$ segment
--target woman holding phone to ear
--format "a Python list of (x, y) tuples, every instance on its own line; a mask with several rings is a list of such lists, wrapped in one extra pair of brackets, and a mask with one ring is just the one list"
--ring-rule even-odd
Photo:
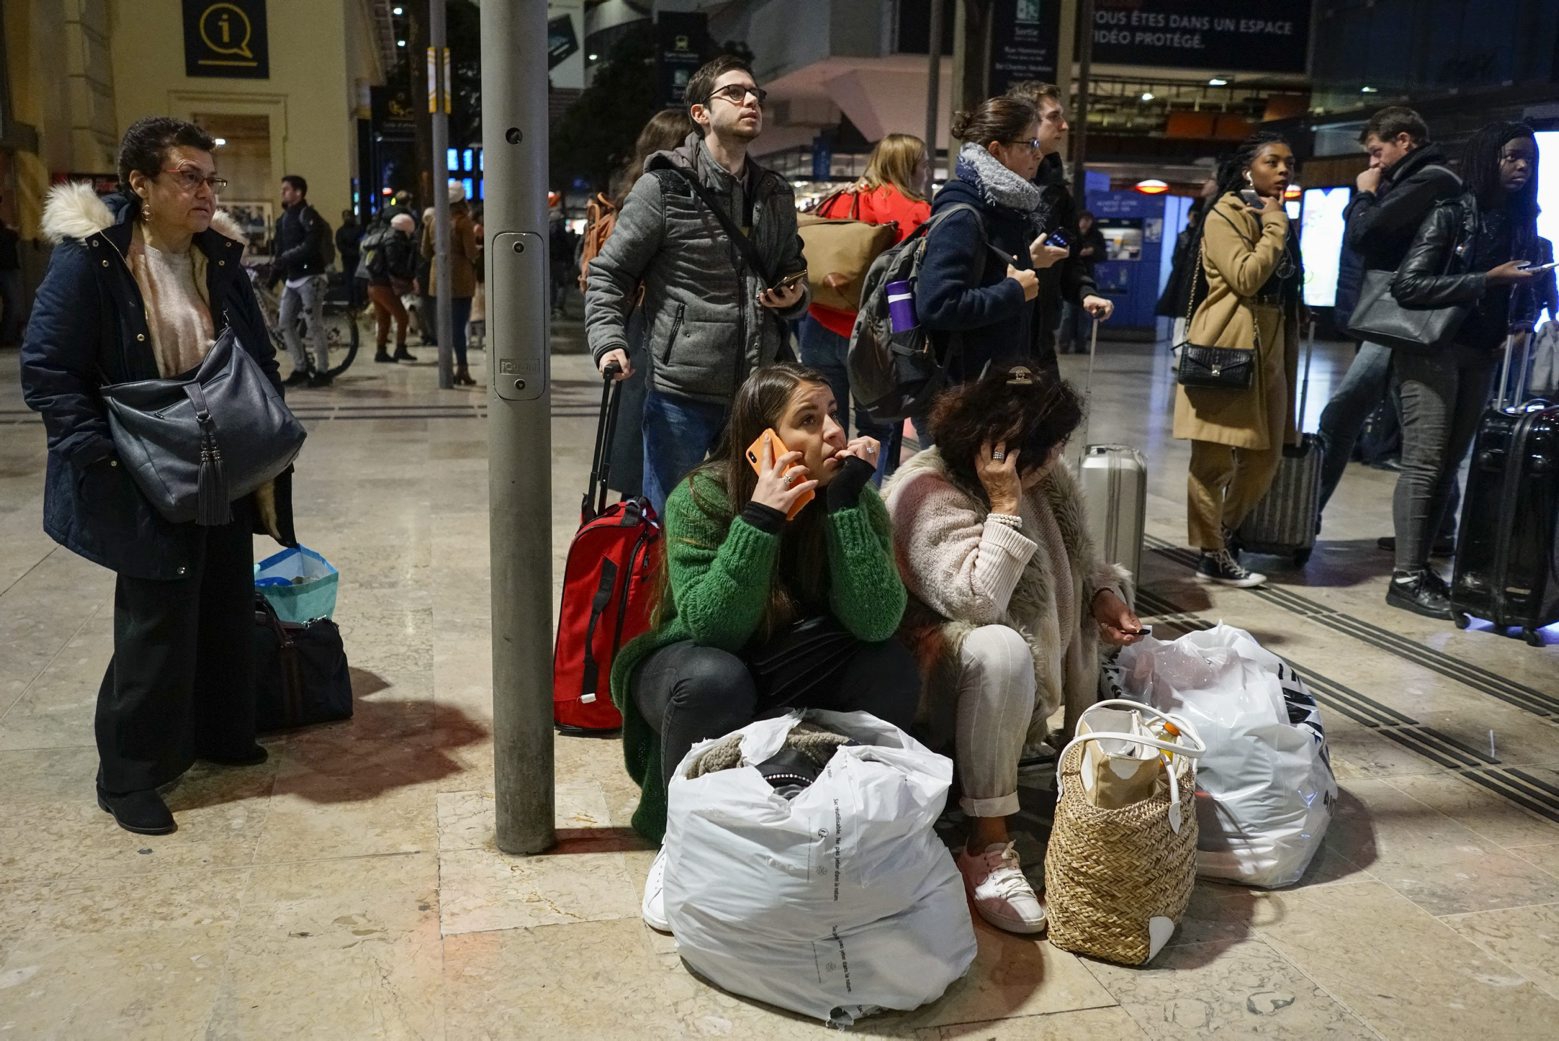
[[(868, 436), (846, 441), (834, 396), (823, 373), (783, 363), (757, 369), (737, 391), (723, 439), (713, 456), (671, 490), (664, 515), (666, 555), (658, 579), (652, 630), (625, 647), (612, 666), (611, 690), (624, 719), (623, 742), (627, 770), (643, 791), (632, 827), (657, 844), (665, 832), (667, 783), (695, 742), (725, 735), (761, 717), (800, 707), (864, 711), (907, 730), (919, 699), (919, 676), (909, 651), (893, 640), (907, 598), (894, 561), (886, 510), (870, 483), (880, 445)], [(666, 931), (662, 895), (664, 857), (656, 857), (646, 889), (642, 915), (653, 928)]]
[[(1188, 480), (1188, 531), (1191, 545), (1199, 550), (1198, 579), (1247, 589), (1265, 583), (1265, 576), (1242, 567), (1231, 541), (1233, 533), (1266, 493), (1278, 468), (1284, 443), (1299, 443), (1295, 413), (1300, 294), (1303, 276), (1297, 240), (1282, 202), (1297, 163), (1288, 142), (1274, 133), (1261, 132), (1249, 137), (1221, 168), (1214, 200), (1201, 222), (1199, 271), (1192, 269), (1190, 298), (1198, 301), (1187, 328), (1187, 344), (1251, 352), (1247, 386), (1178, 386), (1172, 436), (1193, 441)], [(1179, 376), (1186, 378), (1187, 360), (1182, 357)]]

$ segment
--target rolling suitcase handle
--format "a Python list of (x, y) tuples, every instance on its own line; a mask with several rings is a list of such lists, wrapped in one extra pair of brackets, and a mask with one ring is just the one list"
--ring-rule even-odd
[(591, 520), (605, 511), (610, 467), (610, 448), (614, 435), (620, 398), (619, 383), (615, 378), (622, 368), (613, 362), (603, 372), (604, 386), (588, 484), (582, 500), (581, 511), (582, 521)]
[(1315, 343), (1316, 319), (1312, 316), (1309, 321), (1305, 339), (1305, 356), (1301, 388), (1296, 417), (1299, 432), (1303, 435), (1306, 423), (1306, 416), (1311, 367)]

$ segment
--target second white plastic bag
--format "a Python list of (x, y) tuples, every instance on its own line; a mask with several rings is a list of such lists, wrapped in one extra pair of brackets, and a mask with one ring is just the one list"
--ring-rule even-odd
[(1190, 633), (1170, 643), (1149, 638), (1120, 652), (1115, 677), (1124, 695), (1189, 719), (1207, 744), (1207, 752), (1197, 766), (1198, 874), (1202, 877), (1262, 887), (1279, 887), (1297, 883), (1323, 840), (1337, 796), (1319, 709), (1297, 673), (1241, 629), (1221, 624), (1210, 630)]
[[(886, 1009), (910, 1010), (935, 999), (967, 970), (976, 952), (975, 938), (961, 880), (952, 858), (933, 830), (951, 781), (952, 763), (871, 714), (810, 710), (752, 724), (741, 730), (741, 766), (690, 778), (691, 767), (711, 742), (699, 743), (679, 765), (669, 788), (665, 908), (682, 957), (695, 972), (730, 991), (844, 1026), (863, 1014)], [(755, 768), (781, 748), (789, 731), (803, 719), (846, 735), (859, 744), (840, 746), (815, 781), (788, 801)]]

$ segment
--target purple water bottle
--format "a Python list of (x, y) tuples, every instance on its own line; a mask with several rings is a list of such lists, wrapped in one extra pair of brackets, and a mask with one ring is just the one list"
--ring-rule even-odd
[(917, 322), (911, 281), (901, 280), (888, 283), (886, 287), (891, 329), (893, 333), (907, 332), (917, 327)]

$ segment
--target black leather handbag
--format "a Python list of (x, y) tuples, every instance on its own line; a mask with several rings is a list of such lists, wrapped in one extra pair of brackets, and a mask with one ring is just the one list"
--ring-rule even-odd
[(1194, 311), (1196, 279), (1201, 276), (1206, 247), (1200, 250), (1187, 293), (1186, 340), (1177, 346), (1180, 352), (1177, 380), (1184, 387), (1238, 390), (1250, 389), (1253, 379), (1255, 362), (1259, 353), (1259, 325), (1257, 329), (1257, 343), (1251, 348), (1218, 347), (1192, 344), (1189, 340), (1189, 331)]
[(230, 504), (279, 476), (294, 462), (306, 436), (303, 427), (228, 326), (193, 371), (171, 378), (111, 384), (101, 387), (116, 452), (144, 496), (168, 521), (213, 526), (231, 522)]
[(256, 593), (254, 609), (255, 670), (254, 674), (257, 730), (262, 732), (348, 719), (354, 714), (349, 667), (339, 629), (329, 618), (315, 618), (305, 623), (283, 622), (262, 594)]
[(1368, 270), (1364, 274), (1357, 303), (1349, 319), (1349, 332), (1354, 336), (1392, 349), (1423, 353), (1439, 351), (1450, 346), (1471, 311), (1471, 305), (1457, 304), (1431, 309), (1412, 309), (1399, 304), (1390, 289), (1397, 272), (1388, 270)]

